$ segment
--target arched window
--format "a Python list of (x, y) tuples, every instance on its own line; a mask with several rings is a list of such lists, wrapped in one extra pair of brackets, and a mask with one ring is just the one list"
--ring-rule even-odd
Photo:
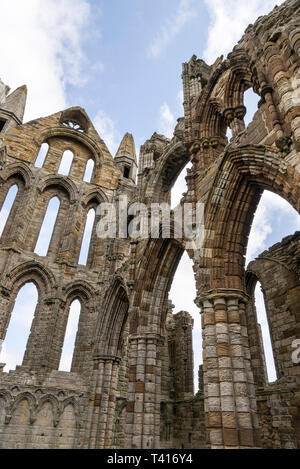
[(57, 197), (53, 197), (49, 202), (47, 209), (41, 229), (39, 235), (34, 252), (40, 256), (46, 256), (48, 252), (49, 247), (53, 233), (60, 205), (60, 201)]
[(257, 283), (255, 293), (255, 300), (257, 317), (257, 321), (260, 326), (262, 337), (263, 346), (266, 363), (267, 374), (269, 382), (273, 382), (277, 380), (277, 374), (275, 364), (271, 337), (267, 315), (264, 297), (262, 290), (261, 285), (258, 281)]
[(73, 155), (72, 151), (68, 150), (64, 152), (60, 165), (58, 172), (58, 174), (65, 175), (63, 176), (68, 176), (70, 172), (71, 167), (74, 155)]
[(4, 370), (6, 372), (15, 369), (16, 365), (21, 365), (29, 336), (32, 322), (38, 299), (38, 292), (36, 286), (32, 283), (27, 283), (19, 290), (12, 313), (11, 318), (3, 344), (0, 358), (0, 362), (6, 363)]
[[(282, 240), (286, 236), (300, 229), (300, 219), (299, 215), (296, 211), (288, 202), (278, 195), (265, 189), (258, 205), (252, 224), (248, 242), (246, 257), (246, 264), (258, 257), (261, 253)], [(272, 324), (273, 309), (266, 310), (265, 299), (258, 282), (255, 291), (255, 301), (257, 316), (257, 321), (261, 327), (263, 343), (267, 372), (269, 381), (274, 381), (277, 377), (273, 356), (272, 339), (269, 328), (269, 321), (273, 328), (275, 323)], [(277, 366), (280, 367), (280, 354), (276, 348), (276, 344), (274, 344), (275, 357), (277, 360)], [(267, 284), (264, 284), (264, 288), (267, 288)]]
[(201, 316), (199, 313), (199, 309), (193, 301), (196, 296), (196, 288), (192, 261), (189, 257), (186, 252), (184, 252), (180, 261), (173, 279), (169, 297), (175, 306), (174, 311), (176, 313), (180, 311), (187, 311), (193, 317), (194, 323), (192, 338), (193, 336), (193, 352), (194, 368), (193, 372), (194, 376), (194, 382), (195, 392), (198, 391), (198, 379), (199, 366), (203, 364), (202, 351), (202, 339)]
[(232, 137), (232, 131), (230, 127), (227, 127), (226, 136), (228, 140), (229, 143)]
[(93, 159), (90, 158), (87, 163), (86, 166), (85, 172), (84, 176), (83, 181), (86, 182), (90, 183), (92, 178), (94, 167), (94, 163)]
[(265, 190), (261, 198), (257, 208), (255, 214), (252, 224), (247, 247), (246, 264), (257, 257), (260, 253), (276, 243), (281, 241), (284, 237), (300, 229), (300, 217), (297, 211), (284, 199), (280, 196), (272, 192)]
[(49, 145), (47, 143), (43, 143), (40, 148), (38, 155), (35, 162), (35, 167), (40, 168), (42, 168), (44, 164), (45, 160), (46, 157), (49, 149)]
[(71, 304), (69, 310), (69, 314), (64, 341), (61, 357), (59, 368), (60, 371), (67, 371), (67, 372), (71, 371), (72, 361), (74, 350), (79, 321), (79, 318), (81, 310), (81, 304), (79, 300), (74, 300)]
[(247, 127), (250, 122), (252, 121), (255, 114), (258, 109), (258, 103), (260, 99), (260, 96), (259, 96), (254, 92), (252, 87), (250, 87), (244, 94), (244, 105), (246, 108), (246, 113), (244, 117), (245, 126)]
[(87, 265), (88, 256), (90, 248), (91, 241), (92, 235), (95, 219), (95, 209), (91, 208), (88, 213), (87, 216), (84, 233), (83, 235), (80, 254), (78, 263), (82, 265)]
[(7, 194), (0, 213), (0, 236), (2, 236), (3, 231), (7, 222), (9, 216), (11, 212), (12, 207), (16, 198), (18, 192), (18, 188), (17, 184), (13, 184), (15, 185), (11, 186)]
[(192, 163), (188, 163), (183, 169), (179, 175), (174, 185), (171, 190), (171, 208), (174, 209), (180, 202), (183, 196), (183, 193), (187, 192), (188, 188), (187, 187), (186, 179), (185, 179), (187, 175), (187, 169), (189, 169), (192, 167)]

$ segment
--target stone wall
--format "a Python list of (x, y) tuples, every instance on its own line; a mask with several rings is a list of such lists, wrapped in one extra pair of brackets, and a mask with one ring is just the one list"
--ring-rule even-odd
[[(251, 298), (247, 312), (248, 331), (251, 348), (252, 361), (257, 391), (259, 416), (262, 430), (262, 441), (263, 447), (295, 448), (298, 444), (299, 410), (300, 369), (298, 364), (293, 362), (292, 355), (294, 351), (293, 342), (300, 339), (299, 319), (300, 291), (299, 260), (300, 233), (296, 231), (294, 235), (287, 237), (263, 253), (254, 261), (249, 264), (247, 274), (248, 292)], [(255, 308), (254, 289), (257, 281), (260, 282), (264, 296), (277, 375), (276, 383), (268, 383), (265, 367), (264, 353), (262, 343), (257, 332), (257, 317)]]
[[(256, 208), (265, 188), (279, 194), (300, 213), (300, 140), (299, 63), (300, 57), (299, 0), (288, 0), (248, 27), (239, 43), (225, 59), (219, 57), (211, 67), (194, 55), (183, 67), (184, 118), (178, 119), (172, 140), (156, 133), (141, 147), (137, 185), (135, 179), (137, 163), (132, 135), (126, 134), (114, 159), (83, 109), (76, 107), (22, 125), (26, 96), (26, 86), (8, 95), (8, 88), (1, 87), (0, 119), (5, 119), (0, 141), (0, 203), (2, 207), (9, 188), (17, 184), (18, 193), (0, 240), (0, 340), (4, 340), (17, 293), (25, 283), (32, 282), (37, 286), (39, 298), (23, 360), (14, 372), (0, 372), (0, 446), (7, 448), (256, 448), (287, 448), (299, 446), (299, 364), (291, 362), (291, 343), (299, 337), (299, 233), (265, 252), (245, 270), (245, 255), (251, 226)], [(192, 248), (187, 239), (176, 234), (173, 213), (169, 237), (163, 237), (164, 223), (160, 224), (158, 238), (99, 238), (95, 230), (100, 216), (96, 216), (86, 266), (78, 263), (87, 214), (104, 202), (113, 202), (119, 215), (121, 196), (127, 195), (128, 203), (143, 202), (151, 210), (151, 202), (169, 202), (172, 188), (180, 172), (189, 161), (193, 164), (187, 175), (187, 190), (180, 203), (204, 203), (204, 240), (200, 248)], [(195, 396), (193, 385), (192, 320), (186, 311), (172, 316), (169, 298), (170, 285), (185, 249), (192, 260), (197, 292), (196, 303), (202, 318), (204, 362), (199, 374), (200, 390)], [(272, 385), (268, 383), (260, 329), (256, 316), (253, 292), (257, 279), (262, 283), (271, 330), (278, 380)], [(68, 374), (58, 370), (70, 306), (76, 298), (82, 305), (71, 370)], [(39, 256), (34, 251), (48, 203), (52, 197), (59, 197), (60, 207), (47, 255)], [(251, 87), (260, 97), (258, 111), (246, 129), (245, 120), (244, 92)], [(73, 151), (74, 158), (68, 177), (57, 173), (66, 150)], [(36, 168), (35, 161), (44, 142), (50, 146), (42, 168)], [(82, 181), (86, 166), (92, 158), (94, 171), (90, 182)], [(226, 135), (229, 126), (233, 135), (229, 143)]]

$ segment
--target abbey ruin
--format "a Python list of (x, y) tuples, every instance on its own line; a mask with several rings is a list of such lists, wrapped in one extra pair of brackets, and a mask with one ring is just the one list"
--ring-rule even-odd
[[(156, 133), (141, 147), (138, 161), (132, 135), (126, 134), (115, 157), (111, 155), (83, 108), (74, 107), (47, 117), (23, 123), (27, 91), (25, 86), (12, 92), (0, 82), (0, 208), (12, 186), (17, 186), (17, 194), (0, 240), (0, 339), (4, 341), (17, 294), (23, 285), (32, 281), (38, 289), (38, 301), (22, 364), (7, 373), (0, 365), (0, 448), (176, 448), (300, 448), (300, 364), (292, 360), (293, 344), (300, 336), (300, 232), (293, 234), (263, 253), (245, 269), (245, 256), (248, 238), (256, 208), (265, 189), (280, 195), (300, 213), (300, 0), (287, 0), (268, 15), (257, 19), (226, 58), (217, 58), (211, 67), (195, 56), (183, 64), (184, 118), (179, 118), (172, 140)], [(175, 272), (186, 246), (186, 239), (176, 239), (172, 231), (169, 238), (131, 239), (127, 238), (101, 239), (96, 235), (97, 211), (86, 266), (78, 263), (88, 213), (104, 202), (113, 202), (117, 208), (121, 195), (127, 195), (129, 203), (142, 202), (147, 205), (169, 201), (171, 190), (179, 174), (189, 161), (193, 164), (186, 177), (187, 187), (181, 203), (205, 203), (205, 241), (199, 250), (186, 250), (193, 262), (197, 294), (196, 303), (202, 318), (203, 340), (203, 363), (197, 376), (193, 377), (192, 317), (183, 311), (173, 315), (169, 292)], [(260, 329), (255, 309), (254, 290), (257, 282), (262, 283), (278, 379), (273, 383), (268, 382)], [(70, 372), (60, 371), (59, 366), (70, 306), (76, 298), (82, 306)], [(47, 207), (53, 197), (59, 198), (60, 206), (47, 254), (43, 257), (34, 252)], [(260, 97), (259, 106), (252, 122), (245, 128), (244, 92), (250, 88)], [(74, 157), (68, 177), (58, 172), (65, 151), (71, 151)], [(35, 164), (41, 149), (47, 145), (47, 154), (42, 166)], [(94, 166), (91, 180), (86, 182), (84, 175), (90, 160)], [(194, 395), (194, 380), (199, 380), (199, 391)], [(233, 132), (230, 140), (226, 137), (228, 128)]]

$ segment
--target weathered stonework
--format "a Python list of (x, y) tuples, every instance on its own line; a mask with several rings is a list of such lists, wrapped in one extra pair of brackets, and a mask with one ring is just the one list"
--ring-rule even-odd
[[(22, 87), (9, 95), (9, 89), (0, 80), (0, 204), (1, 208), (9, 188), (16, 184), (19, 191), (0, 239), (0, 339), (4, 341), (17, 293), (26, 282), (33, 282), (38, 290), (39, 298), (22, 364), (7, 374), (0, 363), (0, 448), (295, 448), (300, 446), (300, 365), (291, 361), (293, 341), (300, 338), (300, 233), (284, 239), (245, 268), (245, 256), (248, 237), (256, 208), (264, 188), (278, 193), (300, 212), (300, 0), (289, 0), (248, 27), (243, 37), (226, 59), (220, 58), (210, 67), (195, 56), (183, 66), (184, 118), (179, 118), (172, 140), (156, 133), (142, 146), (138, 164), (136, 159), (133, 136), (126, 134), (114, 159), (83, 109), (76, 107), (22, 125), (27, 87)], [(96, 215), (86, 266), (77, 264), (88, 212), (103, 202), (112, 202), (118, 207), (121, 195), (127, 195), (129, 203), (168, 202), (176, 178), (189, 160), (193, 164), (187, 175), (187, 190), (181, 202), (205, 203), (205, 239), (202, 249), (186, 250), (193, 261), (197, 293), (196, 303), (202, 316), (204, 364), (199, 371), (199, 392), (194, 396), (192, 337), (193, 321), (187, 312), (172, 314), (169, 292), (173, 277), (186, 245), (186, 240), (175, 239), (172, 232), (169, 239), (100, 239), (95, 232), (100, 215)], [(267, 383), (264, 353), (254, 302), (254, 290), (257, 280), (261, 283), (265, 296), (278, 378), (274, 384)], [(75, 298), (82, 304), (71, 372), (58, 371), (70, 306)], [(48, 203), (54, 195), (60, 199), (60, 208), (47, 255), (43, 257), (33, 253)], [(260, 97), (259, 108), (250, 124), (245, 128), (244, 92), (251, 87)], [(71, 150), (74, 156), (69, 176), (58, 175), (63, 152)], [(42, 143), (47, 143), (49, 148), (42, 169), (34, 165)], [(91, 182), (82, 181), (89, 159), (95, 163)], [(229, 126), (233, 133), (229, 143), (226, 135)]]

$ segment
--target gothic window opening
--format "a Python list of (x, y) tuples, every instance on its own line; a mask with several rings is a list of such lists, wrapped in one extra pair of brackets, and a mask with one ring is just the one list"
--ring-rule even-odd
[(178, 177), (174, 185), (171, 190), (171, 208), (173, 209), (180, 204), (180, 202), (183, 196), (183, 193), (186, 193), (188, 189), (187, 186), (186, 179), (185, 179), (187, 175), (187, 170), (192, 168), (192, 164), (190, 161), (181, 172)]
[(63, 125), (72, 129), (80, 132), (84, 132), (84, 128), (82, 127), (80, 123), (76, 122), (77, 121), (68, 120), (63, 122)]
[(6, 123), (6, 120), (0, 119), (0, 133), (2, 131)]
[(130, 175), (130, 168), (128, 166), (124, 166), (124, 170), (123, 174), (124, 178), (127, 178), (128, 179)]
[(86, 221), (85, 228), (82, 240), (81, 249), (78, 263), (81, 265), (87, 265), (88, 258), (91, 242), (93, 230), (95, 219), (95, 209), (91, 208), (88, 212)]
[(93, 159), (90, 158), (87, 163), (86, 166), (85, 173), (83, 179), (84, 182), (86, 182), (90, 183), (93, 175), (94, 167), (94, 163)]
[(69, 313), (62, 351), (59, 368), (59, 371), (63, 371), (70, 372), (72, 367), (72, 361), (74, 352), (75, 344), (78, 328), (79, 320), (81, 309), (81, 305), (80, 301), (76, 299), (71, 304), (69, 309)]
[[(262, 195), (254, 216), (248, 241), (246, 256), (246, 267), (250, 262), (255, 260), (260, 254), (264, 253), (268, 256), (267, 250), (272, 246), (281, 241), (285, 237), (300, 229), (300, 216), (290, 204), (280, 196), (272, 192), (265, 190)], [(257, 321), (261, 326), (263, 342), (261, 348), (264, 350), (268, 380), (271, 382), (277, 380), (277, 371), (274, 363), (272, 333), (270, 329), (273, 311), (274, 305), (268, 312), (268, 306), (265, 302), (264, 296), (258, 283), (254, 293), (257, 317)], [(274, 349), (276, 352), (275, 357), (277, 361), (278, 370), (280, 370), (280, 355), (278, 358), (278, 350)], [(261, 280), (265, 289), (269, 286)], [(279, 288), (274, 284), (273, 289)]]
[(244, 117), (245, 126), (247, 127), (250, 122), (252, 121), (255, 114), (258, 109), (258, 103), (260, 100), (260, 96), (259, 96), (254, 92), (252, 87), (250, 87), (244, 94), (244, 105), (246, 108), (246, 113)]
[(49, 146), (47, 143), (43, 143), (40, 148), (39, 152), (35, 161), (35, 167), (40, 168), (42, 168), (44, 164), (47, 154), (49, 150)]
[(232, 137), (232, 131), (230, 127), (228, 127), (226, 132), (226, 136), (228, 140), (229, 143)]
[[(177, 317), (174, 323), (170, 322), (168, 327), (171, 331), (174, 326), (178, 329), (177, 337), (182, 336), (182, 342), (173, 344), (173, 355), (175, 358), (173, 365), (171, 363), (171, 370), (175, 366), (178, 373), (178, 367), (183, 367), (181, 371), (182, 377), (180, 386), (184, 386), (186, 392), (198, 392), (198, 381), (199, 367), (203, 364), (202, 353), (202, 336), (201, 317), (198, 309), (193, 300), (197, 295), (193, 267), (193, 263), (186, 252), (184, 252), (175, 273), (170, 291), (169, 298), (173, 304), (173, 318)], [(192, 334), (190, 337), (190, 325), (191, 321), (193, 322), (192, 330)], [(169, 313), (169, 321), (173, 320)]]
[(69, 150), (68, 150), (64, 152), (60, 165), (58, 172), (58, 174), (65, 175), (63, 176), (68, 176), (70, 172), (70, 171), (74, 156), (73, 152)]
[(14, 203), (18, 192), (18, 188), (17, 184), (13, 184), (15, 185), (11, 186), (7, 194), (0, 213), (0, 236), (2, 236), (3, 231), (5, 227), (10, 214)]
[(272, 192), (265, 190), (262, 195), (256, 210), (252, 224), (247, 247), (246, 260), (246, 265), (252, 260), (256, 258), (260, 253), (276, 243), (281, 241), (284, 237), (289, 235), (300, 229), (300, 216), (296, 210), (284, 199), (280, 196)]
[(277, 380), (277, 375), (273, 352), (272, 339), (271, 337), (269, 324), (267, 315), (265, 302), (261, 284), (257, 282), (255, 293), (255, 300), (257, 317), (257, 321), (261, 329), (263, 346), (268, 379), (270, 383)]
[(60, 206), (60, 201), (57, 197), (53, 197), (49, 202), (43, 222), (40, 231), (39, 235), (34, 252), (40, 256), (45, 256), (47, 255), (53, 233)]
[(7, 372), (14, 370), (17, 365), (21, 365), (26, 347), (33, 319), (38, 300), (38, 292), (35, 284), (31, 282), (25, 284), (19, 291), (15, 301), (9, 324), (3, 344), (0, 356), (0, 361), (6, 364), (4, 371)]

